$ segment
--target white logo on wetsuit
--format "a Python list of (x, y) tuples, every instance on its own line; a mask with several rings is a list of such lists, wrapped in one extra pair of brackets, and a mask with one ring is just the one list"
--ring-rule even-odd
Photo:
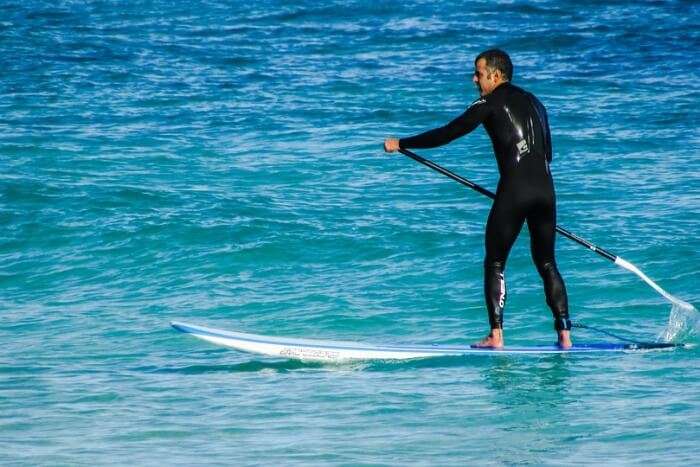
[(523, 139), (517, 143), (516, 144), (519, 154), (517, 158), (518, 163), (520, 159), (529, 152), (529, 148), (526, 140), (524, 139)]
[(505, 301), (506, 293), (504, 275), (505, 274), (499, 274), (500, 278), (500, 287), (499, 306), (502, 310), (503, 309), (505, 305)]

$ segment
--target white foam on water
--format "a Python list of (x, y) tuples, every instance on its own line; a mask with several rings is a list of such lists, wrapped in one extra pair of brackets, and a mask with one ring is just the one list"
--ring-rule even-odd
[(664, 342), (686, 342), (697, 334), (698, 329), (700, 326), (700, 313), (694, 306), (689, 303), (675, 299), (673, 303), (668, 322), (665, 328), (657, 339)]

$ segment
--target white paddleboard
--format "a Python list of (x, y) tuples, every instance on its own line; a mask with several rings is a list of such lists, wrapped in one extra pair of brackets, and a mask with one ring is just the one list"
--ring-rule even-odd
[(564, 353), (603, 352), (616, 352), (647, 349), (675, 348), (678, 344), (652, 343), (628, 344), (608, 343), (575, 344), (571, 349), (563, 349), (555, 345), (537, 346), (507, 346), (502, 349), (484, 348), (476, 348), (469, 346), (435, 345), (377, 345), (346, 341), (318, 340), (268, 336), (220, 330), (181, 322), (170, 322), (175, 329), (214, 344), (249, 353), (300, 360), (334, 362), (361, 360), (401, 360), (431, 357), (469, 355), (475, 354), (490, 355), (525, 354), (534, 355)]

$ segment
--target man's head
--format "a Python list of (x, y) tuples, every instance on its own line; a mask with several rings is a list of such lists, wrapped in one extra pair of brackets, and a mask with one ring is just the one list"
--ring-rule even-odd
[(485, 96), (491, 93), (497, 87), (504, 82), (511, 81), (513, 72), (513, 66), (508, 54), (499, 49), (490, 49), (479, 54), (475, 60), (475, 69), (473, 77), (473, 81), (476, 85), (481, 96)]

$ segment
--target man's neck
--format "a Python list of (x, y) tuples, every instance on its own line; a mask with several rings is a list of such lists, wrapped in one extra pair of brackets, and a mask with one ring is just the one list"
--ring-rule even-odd
[(509, 83), (509, 81), (502, 81), (496, 85), (488, 94), (484, 95), (481, 96), (484, 97), (493, 93), (498, 89)]

